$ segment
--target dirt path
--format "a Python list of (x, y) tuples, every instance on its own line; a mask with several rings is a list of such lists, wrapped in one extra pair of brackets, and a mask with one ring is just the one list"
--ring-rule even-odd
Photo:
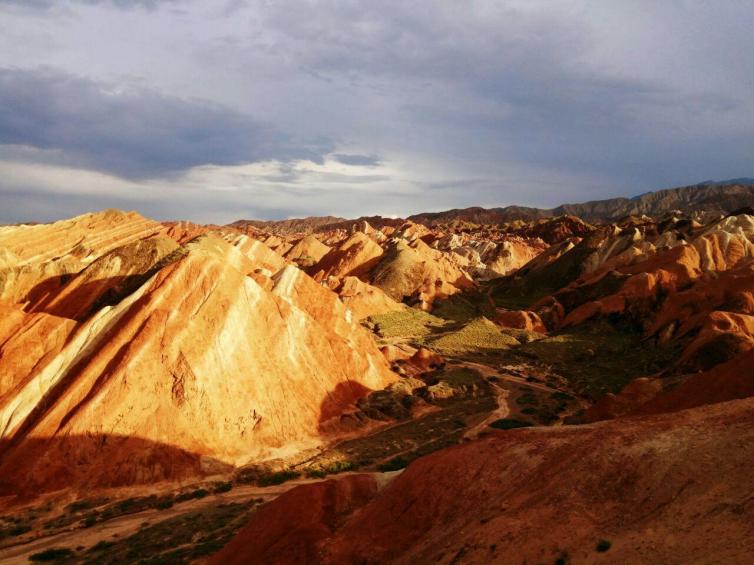
[(137, 532), (144, 522), (154, 523), (220, 504), (243, 503), (258, 498), (268, 501), (298, 485), (317, 481), (317, 479), (299, 479), (275, 486), (267, 487), (258, 487), (254, 485), (236, 487), (227, 493), (213, 494), (201, 499), (182, 502), (166, 510), (151, 509), (116, 517), (88, 528), (77, 528), (34, 539), (30, 541), (0, 549), (0, 563), (27, 563), (30, 555), (55, 547), (75, 548), (80, 546), (91, 547), (100, 541), (126, 538)]
[(511, 382), (519, 385), (549, 393), (556, 392), (559, 389), (537, 382), (526, 381), (526, 378), (517, 375), (501, 373), (500, 370), (483, 364), (467, 361), (458, 361), (453, 364), (467, 367), (478, 371), (487, 377), (493, 376), (499, 380)]
[(494, 383), (489, 383), (493, 390), (498, 404), (498, 408), (492, 411), (483, 421), (469, 429), (464, 433), (464, 438), (469, 439), (473, 439), (477, 438), (480, 432), (485, 429), (493, 422), (499, 419), (505, 418), (509, 415), (510, 411), (507, 399), (509, 395), (509, 391), (500, 387)]

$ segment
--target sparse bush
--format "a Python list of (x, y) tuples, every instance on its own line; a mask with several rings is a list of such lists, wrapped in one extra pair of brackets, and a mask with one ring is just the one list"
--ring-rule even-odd
[(337, 461), (332, 463), (325, 468), (325, 471), (329, 474), (334, 474), (338, 473), (345, 472), (352, 470), (356, 467), (353, 462), (347, 461)]
[(170, 508), (174, 506), (174, 501), (172, 497), (164, 497), (159, 501), (155, 504), (154, 508), (160, 510), (165, 510)]
[(32, 529), (30, 525), (24, 524), (22, 525), (17, 525), (10, 529), (8, 533), (12, 536), (18, 536), (28, 532)]
[(386, 472), (393, 471), (405, 468), (409, 462), (401, 456), (397, 456), (383, 463), (378, 466), (378, 470), (382, 472)]
[(530, 427), (533, 425), (531, 422), (509, 418), (504, 418), (493, 421), (489, 426), (496, 429), (505, 430), (526, 427)]
[(291, 470), (285, 470), (264, 475), (258, 478), (257, 481), (258, 486), (270, 486), (282, 484), (290, 480), (296, 479), (300, 476), (299, 472)]
[(522, 405), (533, 405), (539, 403), (538, 399), (534, 393), (530, 392), (526, 392), (520, 396), (517, 400), (517, 404)]
[(602, 539), (597, 542), (596, 547), (596, 551), (599, 552), (606, 552), (610, 549), (612, 545), (610, 541), (605, 539)]
[(195, 499), (200, 499), (206, 497), (210, 493), (205, 489), (199, 488), (192, 491), (181, 493), (175, 497), (175, 502), (182, 502)]
[(95, 525), (97, 521), (97, 515), (95, 514), (90, 514), (85, 517), (81, 524), (84, 528), (89, 528)]
[(213, 487), (213, 492), (217, 494), (218, 493), (223, 493), (228, 492), (232, 490), (233, 486), (232, 482), (228, 481), (216, 482)]
[(73, 556), (74, 552), (68, 548), (51, 548), (41, 552), (33, 554), (29, 557), (29, 560), (35, 562), (42, 562), (55, 561), (69, 558)]
[(90, 552), (95, 552), (104, 550), (109, 548), (115, 545), (115, 544), (116, 543), (105, 540), (101, 540), (89, 549)]

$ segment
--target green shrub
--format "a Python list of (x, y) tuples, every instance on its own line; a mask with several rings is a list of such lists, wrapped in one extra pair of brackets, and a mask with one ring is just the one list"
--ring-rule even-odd
[(405, 468), (409, 462), (401, 456), (397, 456), (383, 463), (378, 466), (378, 470), (382, 472), (386, 472), (393, 471)]
[(530, 427), (533, 425), (531, 422), (509, 418), (504, 418), (493, 421), (489, 426), (497, 429), (506, 430), (525, 427)]
[(32, 529), (30, 525), (23, 524), (25, 525), (18, 525), (14, 527), (9, 530), (9, 534), (12, 536), (18, 536), (28, 532)]
[(297, 478), (301, 475), (299, 472), (291, 470), (286, 470), (268, 474), (260, 477), (257, 480), (258, 486), (269, 486), (278, 485)]
[(89, 528), (95, 525), (97, 521), (97, 515), (95, 514), (90, 514), (85, 517), (81, 524), (85, 528)]
[(539, 403), (538, 399), (534, 393), (530, 392), (526, 392), (520, 396), (517, 400), (517, 404), (522, 405), (533, 405)]
[(170, 497), (165, 497), (157, 502), (154, 506), (155, 509), (161, 510), (165, 510), (171, 508), (174, 504), (174, 500)]
[(175, 497), (175, 502), (182, 502), (195, 499), (200, 499), (206, 497), (210, 493), (205, 489), (199, 488), (189, 492), (182, 493)]
[(612, 545), (610, 541), (608, 540), (602, 539), (597, 542), (596, 547), (596, 551), (599, 552), (606, 552), (610, 549)]
[(110, 541), (105, 540), (101, 540), (95, 544), (89, 551), (92, 552), (102, 551), (111, 547), (115, 545), (115, 543)]
[(330, 474), (334, 474), (349, 471), (354, 469), (355, 467), (354, 463), (347, 461), (337, 461), (332, 463), (325, 468), (326, 473)]
[(228, 492), (232, 490), (233, 486), (232, 482), (228, 481), (222, 481), (214, 483), (213, 492), (216, 493), (223, 493)]
[(29, 557), (29, 560), (35, 562), (40, 562), (55, 561), (72, 557), (74, 553), (70, 548), (51, 548), (41, 552), (33, 554)]

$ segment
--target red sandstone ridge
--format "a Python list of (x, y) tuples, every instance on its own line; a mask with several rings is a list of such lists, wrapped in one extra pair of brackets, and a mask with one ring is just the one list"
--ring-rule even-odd
[(378, 490), (377, 480), (371, 475), (350, 475), (337, 480), (330, 480), (297, 487), (284, 494), (272, 504), (266, 505), (255, 514), (249, 524), (220, 552), (209, 561), (214, 564), (239, 564), (258, 563), (293, 564), (316, 563), (320, 558), (318, 544), (325, 542), (348, 515), (374, 497)]
[[(284, 550), (282, 563), (348, 564), (353, 563), (553, 563), (561, 559), (580, 563), (705, 562), (746, 562), (754, 550), (754, 507), (749, 503), (754, 481), (749, 468), (754, 431), (754, 400), (747, 399), (660, 416), (630, 419), (583, 426), (496, 432), (483, 439), (450, 448), (416, 461), (381, 491), (352, 488), (353, 477), (339, 486), (305, 485), (271, 503), (256, 517), (218, 557), (225, 559), (267, 557), (273, 548)], [(599, 540), (609, 540), (609, 551), (601, 554), (596, 549)], [(282, 516), (289, 516), (294, 530), (286, 528)], [(306, 508), (306, 514), (298, 516), (295, 510)]]

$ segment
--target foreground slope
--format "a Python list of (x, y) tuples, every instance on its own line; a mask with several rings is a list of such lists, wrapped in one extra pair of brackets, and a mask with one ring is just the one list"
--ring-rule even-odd
[[(332, 489), (329, 497), (307, 492), (321, 487), (302, 486), (281, 497), (253, 519), (216, 560), (223, 563), (263, 562), (272, 543), (288, 557), (277, 562), (294, 563), (548, 563), (561, 562), (588, 563), (675, 563), (746, 562), (754, 552), (754, 477), (749, 469), (754, 453), (754, 400), (746, 399), (660, 416), (635, 418), (577, 427), (539, 428), (492, 433), (486, 438), (443, 450), (418, 460), (367, 503), (362, 502), (368, 487)], [(302, 500), (308, 500), (310, 521), (289, 530), (268, 520), (289, 511)], [(354, 512), (349, 506), (363, 506)], [(307, 539), (306, 532), (318, 532)]]

